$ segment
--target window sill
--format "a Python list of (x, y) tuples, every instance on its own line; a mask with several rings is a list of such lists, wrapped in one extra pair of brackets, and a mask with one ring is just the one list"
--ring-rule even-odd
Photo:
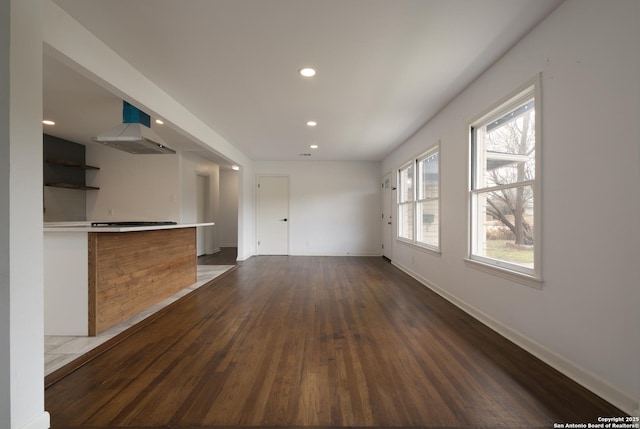
[(403, 238), (396, 238), (397, 242), (417, 250), (424, 251), (424, 253), (432, 254), (432, 255), (440, 257), (442, 252), (438, 249), (433, 248), (418, 244), (414, 242), (402, 239)]
[(466, 266), (475, 269), (509, 280), (537, 289), (542, 290), (544, 281), (540, 278), (515, 271), (495, 266), (478, 261), (466, 258), (464, 260)]

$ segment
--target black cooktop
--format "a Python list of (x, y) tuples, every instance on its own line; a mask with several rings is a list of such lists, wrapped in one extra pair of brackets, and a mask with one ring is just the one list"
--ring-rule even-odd
[(91, 225), (93, 227), (118, 227), (129, 226), (133, 227), (138, 226), (151, 226), (172, 225), (176, 225), (178, 222), (168, 221), (121, 221), (119, 222), (92, 222)]

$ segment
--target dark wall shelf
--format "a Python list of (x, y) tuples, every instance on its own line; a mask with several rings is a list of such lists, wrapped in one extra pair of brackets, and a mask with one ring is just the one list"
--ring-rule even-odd
[(47, 159), (45, 162), (48, 164), (60, 165), (65, 167), (78, 168), (86, 170), (98, 170), (101, 168), (97, 167), (88, 165), (74, 162), (65, 160), (51, 159)]
[(86, 171), (97, 171), (101, 169), (95, 166), (87, 165), (85, 161), (85, 146), (69, 141), (45, 134), (43, 136), (43, 150), (44, 164), (43, 177), (45, 186), (70, 189), (83, 190), (96, 190), (100, 188), (86, 185)]
[(83, 190), (99, 190), (99, 188), (90, 186), (80, 185), (68, 183), (45, 183), (45, 186), (53, 187), (70, 189)]
[(99, 175), (99, 167), (87, 165), (86, 158), (86, 149), (84, 145), (43, 133), (43, 187), (44, 221), (84, 221), (87, 217), (87, 201), (89, 195), (96, 196), (95, 192), (100, 188), (87, 185), (87, 178), (96, 179), (95, 175)]

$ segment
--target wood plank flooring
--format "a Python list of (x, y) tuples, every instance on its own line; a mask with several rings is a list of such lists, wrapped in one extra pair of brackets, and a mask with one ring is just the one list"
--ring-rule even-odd
[(237, 247), (221, 247), (219, 251), (213, 254), (207, 255), (203, 255), (198, 257), (198, 264), (207, 265), (237, 265)]
[(239, 264), (238, 269), (200, 289), (157, 320), (46, 390), (46, 408), (51, 414), (52, 428), (174, 427), (179, 428), (216, 427), (462, 427), (506, 428), (553, 427), (554, 422), (596, 422), (598, 416), (619, 416), (624, 414), (471, 318), (381, 258), (259, 256)]

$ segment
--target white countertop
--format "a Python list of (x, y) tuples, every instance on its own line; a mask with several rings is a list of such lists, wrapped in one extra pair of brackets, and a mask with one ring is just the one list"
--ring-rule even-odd
[(170, 225), (133, 226), (119, 226), (97, 227), (92, 227), (91, 223), (96, 221), (79, 221), (75, 222), (44, 222), (43, 232), (123, 232), (146, 231), (195, 227), (210, 226), (214, 225), (214, 222), (198, 223), (190, 223)]

